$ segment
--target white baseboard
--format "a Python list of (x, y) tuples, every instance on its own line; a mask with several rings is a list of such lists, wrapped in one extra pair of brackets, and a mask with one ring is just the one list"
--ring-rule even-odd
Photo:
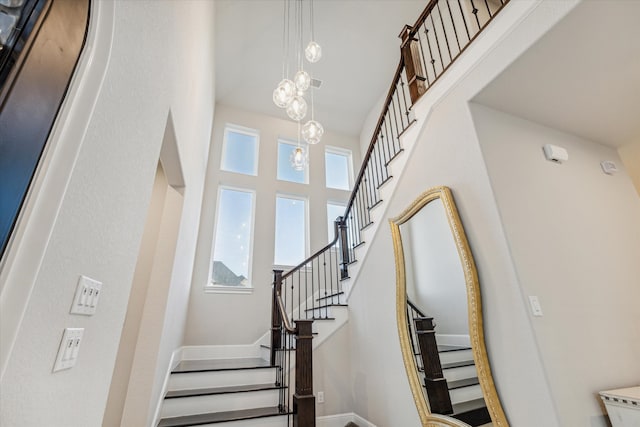
[(344, 427), (350, 422), (354, 422), (360, 427), (376, 427), (375, 425), (363, 418), (356, 414), (352, 413), (348, 413), (344, 414), (340, 414), (318, 417), (316, 419), (316, 427)]

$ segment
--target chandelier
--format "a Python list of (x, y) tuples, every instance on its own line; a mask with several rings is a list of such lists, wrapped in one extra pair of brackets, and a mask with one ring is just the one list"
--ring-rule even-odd
[[(283, 15), (283, 52), (282, 79), (273, 92), (273, 100), (276, 106), (285, 109), (287, 116), (298, 123), (298, 132), (297, 145), (291, 156), (291, 165), (296, 170), (302, 170), (308, 165), (308, 153), (301, 144), (301, 137), (311, 146), (319, 143), (324, 132), (323, 126), (314, 118), (314, 99), (313, 92), (318, 86), (311, 76), (304, 68), (303, 55), (309, 63), (316, 63), (321, 59), (322, 53), (321, 47), (314, 39), (314, 15), (313, 0), (308, 0), (310, 40), (303, 52), (303, 0), (284, 0)], [(311, 111), (311, 118), (302, 125), (302, 121), (306, 118), (308, 110), (307, 93), (310, 97)], [(293, 65), (295, 72), (290, 78), (290, 65)]]

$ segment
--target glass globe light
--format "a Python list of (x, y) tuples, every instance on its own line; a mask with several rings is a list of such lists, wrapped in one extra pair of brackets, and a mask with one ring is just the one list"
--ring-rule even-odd
[(306, 167), (308, 163), (308, 159), (307, 154), (303, 148), (298, 146), (292, 153), (290, 157), (290, 162), (293, 169), (297, 171), (302, 171)]
[(276, 105), (281, 108), (286, 108), (290, 104), (293, 99), (295, 95), (296, 89), (294, 82), (288, 79), (283, 79), (276, 88), (273, 93), (273, 100)]
[(321, 58), (322, 54), (322, 50), (320, 45), (314, 41), (310, 41), (305, 50), (305, 57), (310, 63), (314, 63), (318, 62)]
[(319, 143), (321, 139), (324, 132), (323, 126), (318, 122), (314, 120), (309, 120), (302, 128), (302, 135), (306, 142), (313, 145)]
[(298, 90), (303, 92), (307, 90), (308, 89), (310, 85), (311, 79), (310, 75), (305, 71), (301, 70), (296, 73), (294, 77), (294, 81), (295, 85)]
[(304, 98), (300, 96), (295, 96), (286, 109), (287, 115), (293, 120), (297, 121), (301, 120), (305, 117), (307, 110), (307, 104)]

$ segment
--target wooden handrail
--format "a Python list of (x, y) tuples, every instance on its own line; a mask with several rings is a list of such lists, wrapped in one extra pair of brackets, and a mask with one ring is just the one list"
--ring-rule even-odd
[(408, 299), (407, 300), (407, 304), (421, 317), (427, 317), (419, 308)]

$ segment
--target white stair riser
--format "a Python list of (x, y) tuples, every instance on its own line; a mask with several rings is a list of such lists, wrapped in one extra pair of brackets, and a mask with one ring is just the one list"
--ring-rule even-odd
[(456, 368), (444, 369), (443, 372), (445, 378), (449, 381), (453, 381), (471, 378), (477, 377), (477, 372), (475, 364), (470, 366), (465, 366)]
[(455, 404), (481, 398), (483, 397), (482, 391), (480, 385), (475, 385), (473, 386), (463, 387), (456, 389), (450, 390), (450, 395), (452, 404)]
[(259, 357), (259, 343), (248, 345), (225, 345), (203, 346), (187, 346), (183, 347), (181, 360), (193, 360), (216, 359), (247, 358)]
[(328, 307), (316, 308), (311, 311), (306, 312), (310, 319), (312, 317), (315, 318), (329, 318), (333, 317), (332, 314), (332, 307), (330, 306)]
[(276, 370), (273, 368), (247, 369), (240, 370), (218, 371), (179, 373), (175, 373), (171, 374), (168, 384), (168, 390), (176, 390), (196, 388), (219, 387), (238, 385), (259, 384), (275, 383)]
[(265, 407), (277, 406), (279, 399), (279, 390), (266, 390), (260, 391), (241, 393), (234, 393), (165, 399), (162, 406), (161, 413), (161, 417), (171, 417), (204, 413), (229, 411)]
[(226, 422), (210, 424), (200, 425), (197, 427), (287, 427), (287, 416), (274, 416), (272, 417), (260, 418), (254, 419)]
[(472, 351), (473, 350), (470, 349), (466, 350), (459, 350), (455, 351), (443, 352), (439, 353), (441, 362), (442, 364), (458, 362), (467, 361), (474, 361)]

